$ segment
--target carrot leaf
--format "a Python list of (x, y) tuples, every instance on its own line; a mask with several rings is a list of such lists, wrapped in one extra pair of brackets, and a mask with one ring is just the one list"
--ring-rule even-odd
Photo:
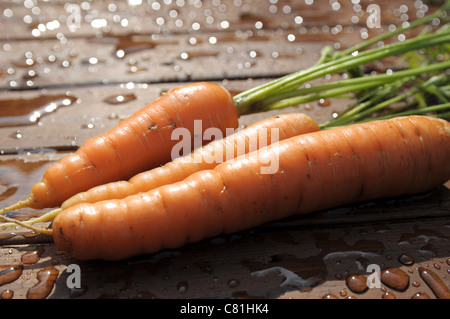
[[(345, 50), (335, 52), (332, 48), (327, 46), (322, 49), (320, 58), (314, 66), (292, 73), (249, 90), (235, 96), (234, 100), (240, 115), (283, 108), (326, 98), (340, 98), (352, 94), (356, 101), (351, 106), (336, 118), (322, 124), (323, 128), (333, 125), (342, 125), (378, 116), (380, 111), (387, 112), (392, 116), (408, 105), (408, 112), (423, 112), (418, 110), (439, 102), (445, 105), (449, 100), (449, 77), (447, 71), (450, 67), (449, 61), (450, 26), (448, 21), (434, 31), (426, 24), (438, 18), (445, 22), (450, 6), (450, 0), (447, 0), (443, 6), (434, 13), (372, 38)], [(381, 74), (364, 74), (365, 65), (389, 57), (397, 57), (404, 60), (405, 68), (395, 72), (391, 70)], [(415, 37), (402, 41), (398, 40), (385, 45), (384, 40), (419, 26), (423, 26), (422, 32)], [(347, 74), (346, 79), (311, 86), (306, 84), (311, 81), (335, 74)], [(389, 106), (400, 102), (404, 103), (394, 111)], [(439, 81), (434, 77), (440, 75)]]

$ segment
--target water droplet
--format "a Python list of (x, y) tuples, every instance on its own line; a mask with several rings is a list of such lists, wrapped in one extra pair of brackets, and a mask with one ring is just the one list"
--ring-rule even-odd
[(143, 72), (148, 71), (148, 68), (144, 67), (131, 66), (129, 70), (128, 69), (128, 73), (132, 73)]
[(45, 249), (43, 245), (40, 245), (36, 250), (27, 252), (25, 253), (21, 256), (21, 260), (22, 264), (33, 264), (39, 261), (41, 256)]
[(39, 234), (39, 233), (32, 231), (31, 232), (25, 233), (24, 233), (21, 235), (25, 238), (33, 238), (38, 236)]
[(55, 268), (50, 266), (44, 268), (37, 273), (38, 283), (27, 291), (27, 296), (26, 294), (27, 299), (44, 299), (49, 295), (53, 288), (55, 282), (60, 272)]
[(346, 278), (346, 283), (348, 288), (352, 291), (356, 293), (361, 293), (367, 290), (368, 289), (366, 276), (362, 275), (351, 275)]
[(38, 75), (36, 71), (32, 69), (29, 69), (31, 70), (27, 70), (29, 71), (25, 73), (22, 77), (22, 79), (27, 80), (32, 79), (37, 77)]
[(11, 134), (10, 133), (10, 137), (18, 139), (22, 139), (23, 137), (23, 136), (20, 130), (17, 130)]
[(406, 265), (411, 265), (415, 262), (414, 261), (413, 257), (410, 256), (405, 254), (401, 254), (403, 255), (399, 256), (398, 261), (403, 264)]
[(14, 295), (14, 292), (12, 290), (8, 289), (4, 290), (3, 290), (0, 295), (0, 299), (12, 299)]
[(239, 281), (235, 279), (231, 279), (227, 282), (227, 286), (231, 288), (235, 288), (239, 286), (240, 285), (240, 281)]
[(259, 51), (251, 50), (248, 54), (250, 58), (256, 58), (256, 57), (261, 55), (261, 53)]
[[(5, 234), (1, 234), (0, 236), (0, 240), (4, 240), (15, 237), (17, 235), (14, 233), (9, 233)], [(5, 230), (6, 228), (7, 227), (2, 227), (1, 230)]]
[(385, 292), (382, 296), (382, 299), (396, 299), (395, 295), (393, 293), (389, 292)]
[(96, 126), (92, 123), (83, 123), (82, 125), (81, 123), (81, 128), (84, 129), (92, 129)]
[(6, 265), (4, 266), (0, 266), (0, 285), (6, 284), (11, 282), (17, 279), (22, 275), (23, 269), (23, 265)]
[(186, 281), (182, 281), (177, 284), (177, 291), (182, 294), (186, 293), (189, 287), (188, 283)]
[(165, 41), (157, 41), (151, 36), (141, 35), (130, 33), (132, 34), (116, 35), (111, 35), (100, 37), (94, 37), (87, 40), (92, 43), (111, 43), (115, 44), (114, 56), (117, 58), (123, 58), (129, 54), (145, 50), (149, 50), (154, 48), (159, 45), (177, 45), (178, 41), (169, 40)]
[(180, 59), (185, 60), (191, 60), (194, 58), (212, 57), (216, 57), (218, 54), (218, 52), (210, 51), (194, 51), (190, 52), (182, 52), (180, 55)]
[(115, 119), (119, 119), (119, 115), (116, 113), (110, 113), (112, 114), (108, 115), (108, 119), (112, 119), (110, 120)]
[(430, 298), (427, 294), (422, 292), (419, 292), (415, 294), (410, 298), (413, 299), (430, 299)]
[[(36, 97), (28, 99), (14, 99), (0, 100), (0, 127), (20, 126), (36, 124), (42, 117), (55, 111), (60, 107), (72, 105), (77, 99), (76, 97), (66, 94), (64, 95), (40, 95)], [(15, 138), (22, 138), (21, 134), (20, 136), (15, 136)]]
[(450, 299), (450, 291), (448, 287), (442, 281), (437, 274), (430, 270), (421, 266), (421, 267), (418, 268), (419, 274), (420, 276), (436, 296), (437, 298), (442, 299)]
[(130, 94), (119, 94), (106, 97), (103, 101), (109, 104), (114, 104), (112, 105), (120, 104), (124, 104), (137, 98), (134, 93), (133, 95), (132, 93)]
[(331, 105), (331, 101), (328, 99), (320, 99), (318, 103), (318, 105), (324, 107), (329, 106)]
[(333, 294), (327, 294), (323, 296), (322, 299), (339, 299), (339, 297)]
[(383, 283), (390, 287), (399, 291), (403, 291), (404, 290), (408, 287), (410, 278), (404, 271), (398, 268), (391, 268), (384, 270), (381, 272), (381, 276), (380, 278)]

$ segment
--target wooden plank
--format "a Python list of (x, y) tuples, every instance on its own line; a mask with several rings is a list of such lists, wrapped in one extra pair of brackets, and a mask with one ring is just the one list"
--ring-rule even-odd
[[(128, 83), (182, 82), (192, 80), (215, 80), (256, 77), (271, 77), (283, 75), (313, 65), (319, 57), (320, 51), (325, 44), (332, 45), (338, 38), (326, 37), (323, 42), (311, 41), (301, 42), (302, 36), (292, 42), (288, 40), (289, 32), (283, 31), (279, 33), (262, 33), (250, 37), (244, 34), (236, 35), (229, 33), (216, 33), (200, 34), (195, 36), (186, 34), (181, 35), (155, 36), (149, 34), (120, 36), (106, 36), (99, 38), (79, 38), (71, 40), (70, 45), (60, 45), (58, 39), (17, 41), (11, 44), (13, 50), (3, 53), (4, 62), (1, 67), (4, 71), (0, 87), (4, 89), (59, 87)], [(188, 43), (195, 38), (195, 44)]]
[[(38, 107), (37, 102), (60, 104), (59, 108), (32, 125), (0, 126), (0, 206), (4, 207), (26, 197), (33, 183), (40, 179), (46, 167), (74, 150), (77, 145), (115, 125), (120, 120), (155, 99), (164, 91), (185, 81), (214, 79), (235, 93), (248, 89), (280, 75), (312, 65), (324, 45), (344, 47), (385, 30), (390, 26), (410, 21), (436, 8), (414, 1), (380, 0), (382, 28), (372, 29), (366, 26), (368, 0), (359, 2), (315, 1), (309, 6), (306, 1), (281, 0), (277, 1), (161, 1), (131, 5), (132, 1), (70, 1), (81, 9), (81, 26), (70, 32), (67, 20), (71, 14), (66, 1), (54, 0), (39, 2), (0, 2), (0, 82), (1, 119), (8, 115), (25, 115)], [(321, 298), (330, 294), (342, 299), (349, 297), (378, 299), (387, 293), (398, 298), (410, 298), (420, 291), (431, 298), (438, 297), (419, 274), (418, 266), (429, 268), (448, 288), (450, 189), (450, 180), (445, 186), (421, 195), (368, 202), (286, 219), (233, 235), (221, 236), (173, 250), (114, 263), (76, 261), (58, 251), (49, 236), (31, 234), (20, 227), (0, 230), (0, 279), (17, 274), (18, 278), (0, 286), (0, 298), (25, 299), (38, 280), (38, 272), (50, 267), (59, 273), (47, 282), (51, 290), (48, 296), (37, 293), (37, 297), (66, 298)], [(386, 283), (360, 294), (353, 292), (344, 280), (351, 274), (369, 274), (366, 267), (371, 264), (402, 269), (410, 280), (406, 290), (391, 289)], [(246, 125), (281, 112), (306, 112), (319, 122), (325, 121), (348, 104), (346, 100), (333, 101), (326, 108), (315, 103), (241, 117), (240, 124)], [(70, 289), (67, 284), (68, 265), (80, 265), (82, 289)], [(10, 214), (21, 220), (47, 212), (25, 209)], [(110, 104), (104, 100), (117, 95), (132, 97), (126, 103)], [(124, 48), (135, 49), (119, 59), (115, 53)], [(383, 67), (395, 66), (396, 60), (384, 62)]]
[[(370, 14), (367, 10), (372, 1), (362, 0), (355, 4), (349, 1), (296, 1), (290, 0), (268, 1), (251, 0), (239, 1), (215, 1), (210, 3), (199, 1), (88, 1), (77, 0), (69, 2), (56, 0), (39, 2), (18, 2), (4, 1), (0, 3), (0, 10), (3, 14), (0, 20), (0, 28), (5, 31), (0, 35), (0, 39), (54, 38), (62, 34), (66, 38), (97, 35), (103, 33), (125, 33), (138, 32), (154, 34), (169, 33), (208, 33), (220, 30), (231, 30), (232, 32), (240, 30), (256, 30), (297, 29), (314, 27), (329, 30), (336, 26), (345, 27), (368, 28), (366, 23)], [(436, 9), (436, 5), (424, 4), (417, 5), (410, 1), (401, 1), (377, 0), (381, 10), (380, 19), (382, 25), (387, 26), (391, 24), (399, 25), (405, 21), (410, 21)]]
[[(55, 267), (59, 273), (49, 298), (236, 298), (321, 298), (330, 293), (342, 299), (348, 297), (380, 299), (386, 291), (398, 298), (410, 298), (418, 292), (426, 293), (430, 298), (437, 298), (418, 273), (418, 266), (426, 267), (436, 273), (441, 280), (445, 280), (448, 268), (448, 246), (449, 242), (448, 219), (409, 219), (392, 222), (355, 224), (330, 227), (292, 227), (288, 230), (277, 232), (258, 229), (229, 236), (223, 236), (174, 250), (114, 263), (100, 262), (82, 262), (72, 259), (57, 251), (52, 244), (28, 245), (1, 245), (2, 265), (20, 265), (23, 256), (39, 250), (41, 255), (33, 264), (23, 264), (23, 275), (13, 282), (3, 285), (0, 289), (13, 291), (16, 299), (26, 298), (27, 291), (37, 282), (37, 272), (45, 267)], [(361, 294), (352, 292), (346, 284), (345, 277), (355, 274), (370, 275), (366, 268), (373, 263), (384, 270), (392, 267), (402, 269), (410, 279), (406, 290), (393, 289), (384, 284), (379, 288), (369, 289)], [(65, 270), (73, 263), (80, 267), (82, 289), (70, 289), (67, 285), (67, 279), (70, 273)], [(402, 257), (412, 260), (412, 264), (404, 265), (398, 259)]]
[[(37, 18), (29, 14), (32, 9), (16, 4), (2, 4), (5, 35), (0, 41), (3, 49), (0, 65), (0, 89), (24, 89), (71, 85), (95, 85), (112, 83), (185, 81), (206, 79), (215, 80), (255, 77), (279, 76), (312, 65), (317, 59), (324, 44), (342, 48), (387, 30), (391, 26), (414, 20), (423, 8), (416, 8), (390, 1), (383, 1), (380, 28), (368, 28), (366, 24), (368, 14), (365, 9), (369, 2), (351, 6), (350, 2), (342, 3), (339, 10), (335, 10), (328, 3), (316, 2), (312, 5), (307, 5), (303, 2), (280, 1), (275, 5), (268, 2), (255, 1), (244, 5), (205, 8), (186, 2), (187, 9), (173, 9), (174, 4), (161, 8), (156, 17), (170, 17), (175, 11), (192, 26), (199, 19), (213, 19), (215, 23), (198, 22), (210, 27), (194, 30), (184, 27), (174, 30), (168, 21), (168, 29), (151, 27), (146, 7), (109, 3), (109, 7), (117, 7), (112, 13), (104, 2), (77, 2), (73, 4), (81, 8), (83, 19), (91, 22), (73, 33), (67, 30), (67, 25), (61, 21), (57, 29), (44, 31), (42, 36), (30, 37), (30, 32), (54, 20), (67, 4), (59, 3), (55, 5), (44, 2)], [(110, 21), (112, 25), (99, 30), (92, 27), (92, 21), (100, 20)], [(129, 26), (123, 27), (110, 19), (129, 19)], [(28, 23), (23, 21), (27, 17), (40, 20)], [(230, 27), (222, 28), (219, 22), (227, 21)], [(261, 19), (264, 23), (262, 28), (254, 27)], [(426, 6), (428, 12), (435, 8)], [(171, 20), (179, 20), (178, 16)]]

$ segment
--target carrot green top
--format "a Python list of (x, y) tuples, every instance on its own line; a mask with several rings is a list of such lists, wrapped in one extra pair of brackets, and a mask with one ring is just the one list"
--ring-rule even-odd
[[(450, 7), (450, 0), (447, 0), (443, 6), (434, 13), (414, 21), (393, 31), (386, 32), (345, 50), (334, 52), (331, 47), (325, 47), (318, 62), (311, 67), (285, 76), (246, 91), (235, 96), (234, 101), (240, 115), (282, 108), (327, 98), (345, 96), (350, 93), (354, 93), (357, 101), (353, 107), (358, 106), (352, 115), (358, 113), (358, 117), (346, 116), (345, 121), (339, 118), (322, 125), (322, 129), (330, 126), (346, 124), (360, 119), (384, 108), (389, 104), (384, 103), (382, 107), (378, 106), (379, 102), (389, 101), (389, 97), (401, 95), (403, 97), (389, 102), (398, 102), (416, 94), (419, 103), (411, 110), (409, 114), (420, 114), (450, 109), (448, 104), (450, 97), (449, 82), (448, 75), (442, 74), (444, 70), (449, 69), (450, 31), (447, 13)], [(409, 55), (407, 60), (424, 59), (416, 50), (429, 50), (426, 63), (417, 63), (404, 70), (376, 75), (363, 75), (362, 68), (365, 64), (393, 56)], [(384, 40), (409, 30), (426, 24), (436, 18), (441, 18), (444, 23), (440, 28), (432, 32), (424, 28), (423, 32), (417, 37), (384, 45)], [(306, 87), (300, 87), (309, 81), (329, 75), (346, 72), (349, 78), (334, 82)], [(435, 105), (425, 111), (421, 108), (430, 107), (423, 97), (425, 93), (431, 93), (444, 103), (437, 110)], [(405, 84), (412, 85), (412, 90), (407, 95), (399, 94), (405, 90)], [(448, 112), (440, 115), (440, 117), (449, 117)], [(438, 79), (433, 75), (441, 75)], [(372, 95), (366, 94), (373, 91)], [(362, 110), (366, 111), (361, 115)], [(374, 45), (378, 46), (369, 48)]]

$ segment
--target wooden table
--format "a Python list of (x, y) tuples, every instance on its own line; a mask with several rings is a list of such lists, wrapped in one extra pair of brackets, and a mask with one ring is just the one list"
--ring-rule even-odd
[[(45, 168), (74, 150), (87, 139), (103, 132), (173, 87), (189, 81), (205, 80), (218, 82), (233, 92), (239, 92), (277, 77), (312, 65), (318, 59), (322, 46), (344, 48), (435, 9), (433, 5), (413, 6), (420, 2), (393, 0), (373, 1), (381, 6), (381, 29), (367, 26), (369, 0), (353, 4), (349, 1), (203, 1), (51, 1), (46, 2), (0, 2), (0, 117), (24, 115), (53, 102), (58, 107), (34, 123), (12, 123), (9, 117), (0, 126), (0, 206), (6, 206), (27, 197), (33, 183), (39, 181)], [(434, 191), (416, 196), (377, 201), (325, 211), (280, 221), (237, 234), (218, 237), (178, 249), (118, 262), (81, 262), (70, 258), (57, 250), (48, 236), (32, 234), (22, 228), (0, 230), (0, 280), (9, 281), (0, 285), (1, 298), (137, 298), (375, 298), (442, 297), (433, 282), (444, 292), (450, 286), (450, 182)], [(349, 104), (347, 100), (330, 100), (326, 107), (315, 103), (241, 117), (240, 124), (246, 125), (275, 114), (287, 112), (305, 112), (321, 123)], [(381, 285), (358, 293), (354, 287), (360, 275), (370, 276), (374, 265), (384, 270)], [(69, 288), (73, 266), (77, 264), (81, 273), (81, 288)], [(33, 288), (46, 273), (50, 293)], [(24, 208), (14, 215), (25, 218), (43, 213)], [(407, 288), (394, 287), (403, 277), (407, 280)], [(396, 60), (386, 60), (379, 68), (395, 65)], [(126, 98), (118, 102), (117, 94)]]

